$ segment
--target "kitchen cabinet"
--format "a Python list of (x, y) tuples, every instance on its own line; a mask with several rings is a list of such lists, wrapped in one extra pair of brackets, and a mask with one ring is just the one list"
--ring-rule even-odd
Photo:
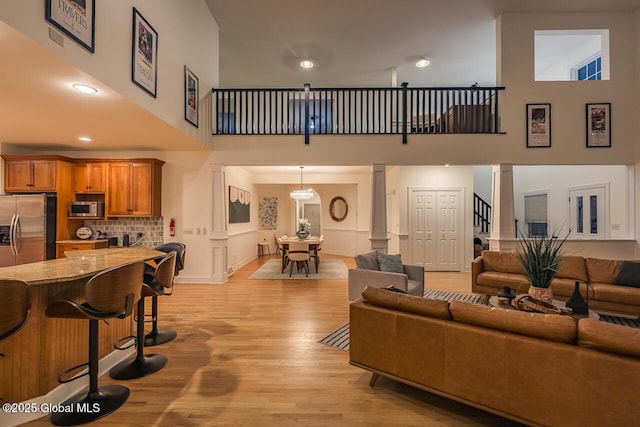
[(102, 162), (82, 162), (74, 164), (73, 187), (75, 193), (102, 193), (106, 192), (107, 182), (107, 164)]
[(161, 216), (161, 167), (164, 162), (157, 160), (151, 159), (149, 160), (137, 160), (125, 162), (110, 162), (108, 176), (107, 216)]
[(9, 193), (14, 192), (56, 192), (56, 160), (39, 160), (23, 159), (5, 160), (5, 192)]
[(66, 258), (65, 252), (75, 250), (86, 250), (106, 248), (108, 247), (108, 240), (104, 239), (99, 240), (72, 240), (56, 241), (56, 250), (57, 258)]

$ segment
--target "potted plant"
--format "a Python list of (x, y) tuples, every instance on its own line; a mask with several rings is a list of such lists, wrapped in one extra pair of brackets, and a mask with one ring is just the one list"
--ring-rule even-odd
[(563, 257), (562, 252), (562, 248), (570, 232), (563, 238), (559, 238), (553, 233), (551, 237), (545, 236), (538, 236), (530, 238), (523, 237), (520, 241), (520, 250), (518, 254), (519, 259), (530, 284), (529, 289), (529, 294), (532, 298), (550, 303), (553, 301), (553, 294), (550, 285), (557, 272), (561, 261)]

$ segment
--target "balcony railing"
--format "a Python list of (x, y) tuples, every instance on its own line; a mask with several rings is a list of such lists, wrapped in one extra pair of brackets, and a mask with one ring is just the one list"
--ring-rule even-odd
[(407, 143), (409, 134), (499, 134), (499, 94), (505, 87), (482, 87), (410, 88), (404, 82), (401, 87), (383, 88), (328, 88), (312, 89), (308, 84), (302, 89), (212, 89), (213, 135), (305, 135), (305, 144), (309, 143), (310, 135), (318, 134), (329, 135), (402, 135), (402, 143)]

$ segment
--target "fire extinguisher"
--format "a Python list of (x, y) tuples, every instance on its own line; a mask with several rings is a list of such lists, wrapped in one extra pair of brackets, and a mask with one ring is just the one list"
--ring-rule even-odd
[(169, 232), (170, 236), (175, 236), (175, 218), (171, 218), (169, 222)]

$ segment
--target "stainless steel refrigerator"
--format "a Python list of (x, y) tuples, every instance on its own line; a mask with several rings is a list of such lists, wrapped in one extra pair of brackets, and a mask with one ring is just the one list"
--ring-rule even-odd
[(18, 265), (55, 258), (56, 222), (56, 194), (38, 194), (36, 195), (6, 195), (0, 196), (0, 267)]

